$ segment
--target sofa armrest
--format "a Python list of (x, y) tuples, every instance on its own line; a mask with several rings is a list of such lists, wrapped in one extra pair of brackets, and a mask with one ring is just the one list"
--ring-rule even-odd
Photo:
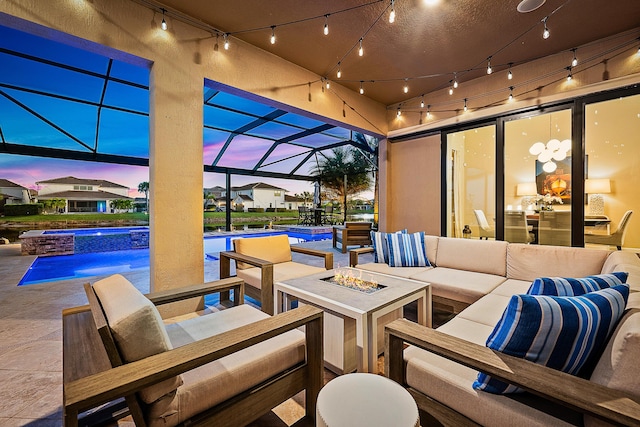
[(291, 251), (294, 252), (319, 257), (323, 257), (325, 261), (325, 269), (329, 270), (333, 268), (333, 253), (314, 249), (291, 245)]
[[(73, 425), (78, 413), (127, 395), (200, 366), (302, 326), (306, 326), (306, 362), (294, 369), (302, 369), (312, 395), (320, 390), (322, 383), (322, 329), (323, 311), (311, 306), (305, 306), (198, 341), (161, 353), (64, 384), (64, 411), (66, 425)], [(315, 412), (315, 399), (312, 407)]]
[(385, 372), (388, 377), (405, 386), (405, 366), (403, 358), (404, 343), (408, 343), (466, 366), (486, 373), (497, 379), (513, 384), (546, 399), (619, 425), (640, 425), (640, 402), (636, 396), (614, 389), (522, 359), (510, 356), (441, 332), (424, 327), (415, 323), (400, 319), (385, 326)]
[(355, 267), (358, 263), (358, 258), (360, 254), (371, 253), (375, 252), (373, 247), (364, 247), (362, 248), (358, 248), (350, 250), (349, 251), (349, 264), (351, 267)]
[(234, 290), (234, 305), (238, 305), (244, 303), (244, 280), (236, 278), (227, 278), (218, 281), (208, 282), (203, 284), (173, 289), (148, 294), (144, 295), (156, 305), (160, 305), (197, 297), (201, 297), (210, 294)]
[[(241, 262), (261, 268), (261, 278), (260, 295), (262, 311), (270, 315), (274, 315), (273, 308), (273, 268), (274, 264), (272, 262), (249, 256), (233, 251), (222, 251), (220, 254), (219, 274), (221, 279), (228, 278), (231, 276), (230, 271), (230, 262), (232, 258), (237, 262)], [(225, 291), (221, 293), (220, 300), (225, 302), (229, 297), (229, 293)]]

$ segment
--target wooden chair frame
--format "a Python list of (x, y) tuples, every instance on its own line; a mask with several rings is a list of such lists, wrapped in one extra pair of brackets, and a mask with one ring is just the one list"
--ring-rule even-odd
[[(232, 259), (236, 261), (245, 263), (261, 269), (261, 289), (251, 286), (244, 285), (244, 290), (245, 294), (252, 298), (261, 302), (262, 309), (266, 314), (274, 315), (273, 273), (274, 263), (264, 260), (246, 255), (233, 251), (222, 251), (219, 256), (220, 262), (220, 279), (231, 277), (230, 267)], [(296, 246), (291, 245), (289, 249), (293, 252), (324, 258), (325, 262), (325, 269), (329, 270), (333, 268), (333, 254), (329, 252)], [(221, 294), (221, 300), (228, 299), (228, 292)]]
[[(184, 423), (193, 426), (240, 426), (248, 424), (301, 391), (306, 389), (306, 416), (315, 419), (315, 407), (318, 393), (323, 383), (323, 318), (321, 310), (307, 306), (237, 328), (227, 332), (133, 362), (117, 365), (120, 356), (101, 308), (91, 286), (87, 285), (90, 306), (77, 307), (63, 311), (64, 426), (78, 426), (78, 414), (125, 397), (136, 426), (145, 426), (141, 403), (135, 394), (139, 390), (241, 350), (301, 326), (305, 326), (305, 361), (234, 397), (202, 413)], [(242, 303), (244, 283), (241, 279), (228, 279), (217, 282), (151, 294), (147, 297), (157, 305), (234, 289), (234, 304)]]
[(347, 246), (352, 245), (357, 245), (361, 246), (368, 245), (372, 245), (371, 234), (371, 230), (372, 224), (367, 222), (348, 222), (341, 226), (333, 226), (332, 235), (332, 246), (337, 249), (337, 244), (340, 243), (342, 253), (347, 253)]
[(385, 326), (385, 376), (406, 387), (416, 401), (421, 412), (421, 418), (433, 417), (446, 426), (477, 426), (478, 424), (449, 407), (444, 403), (437, 401), (406, 384), (406, 365), (403, 358), (404, 344), (411, 344), (466, 366), (486, 373), (497, 379), (513, 384), (541, 397), (575, 410), (605, 420), (615, 425), (636, 426), (640, 425), (640, 402), (637, 397), (625, 392), (617, 390), (522, 359), (510, 356), (441, 332), (433, 330), (401, 318)]

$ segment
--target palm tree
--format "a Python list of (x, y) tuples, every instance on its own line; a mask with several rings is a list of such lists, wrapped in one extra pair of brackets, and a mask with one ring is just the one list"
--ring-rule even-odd
[(146, 194), (145, 195), (145, 211), (148, 212), (148, 200), (149, 186), (149, 182), (141, 182), (138, 186), (138, 192)]
[[(371, 186), (371, 177), (368, 172), (370, 168), (369, 163), (361, 151), (353, 148), (339, 147), (331, 150), (333, 156), (322, 158), (312, 170), (311, 174), (317, 177), (327, 193), (331, 196), (343, 201), (345, 221), (346, 219), (347, 203), (347, 194), (356, 194), (368, 190)], [(345, 187), (345, 177), (346, 179), (346, 190)]]
[(367, 151), (362, 153), (368, 158), (370, 164), (374, 182), (374, 201), (373, 205), (374, 215), (374, 224), (378, 225), (379, 207), (379, 196), (378, 198), (379, 186), (378, 161), (378, 147), (379, 143), (378, 139), (354, 131), (352, 136), (353, 140), (369, 147), (374, 151), (372, 152)]

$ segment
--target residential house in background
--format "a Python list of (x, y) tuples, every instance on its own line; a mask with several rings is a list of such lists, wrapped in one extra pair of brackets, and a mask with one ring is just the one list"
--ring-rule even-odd
[(0, 210), (2, 210), (6, 204), (18, 204), (29, 203), (32, 199), (31, 191), (27, 188), (6, 179), (0, 179)]
[(38, 186), (38, 198), (40, 201), (50, 199), (64, 199), (67, 201), (64, 213), (97, 212), (101, 212), (108, 213), (112, 212), (111, 202), (118, 199), (135, 200), (128, 196), (129, 191), (128, 187), (105, 180), (86, 179), (69, 176), (36, 182)]
[[(265, 183), (259, 182), (237, 187), (231, 187), (232, 210), (236, 210), (241, 206), (242, 210), (247, 211), (251, 208), (282, 208), (288, 208), (285, 202), (285, 194), (288, 190)], [(222, 199), (226, 197), (226, 189), (221, 194)]]
[(213, 208), (220, 208), (226, 205), (226, 201), (222, 195), (225, 191), (225, 188), (219, 186), (215, 186), (210, 188), (203, 188), (203, 204), (205, 210)]
[(285, 195), (285, 205), (286, 209), (291, 210), (296, 210), (300, 207), (313, 207), (313, 202), (312, 198), (305, 200), (304, 198), (297, 196)]

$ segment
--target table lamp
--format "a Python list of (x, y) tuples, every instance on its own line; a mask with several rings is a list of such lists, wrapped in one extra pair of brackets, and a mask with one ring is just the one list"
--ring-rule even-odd
[(516, 196), (524, 196), (522, 202), (525, 207), (526, 205), (526, 210), (529, 211), (533, 209), (533, 204), (535, 204), (535, 199), (532, 201), (533, 197), (537, 195), (537, 186), (535, 182), (527, 182), (523, 183), (517, 183)]
[(589, 194), (588, 201), (589, 210), (588, 214), (592, 216), (600, 215), (604, 215), (604, 198), (601, 194), (611, 193), (610, 180), (608, 179), (585, 179), (585, 193)]

